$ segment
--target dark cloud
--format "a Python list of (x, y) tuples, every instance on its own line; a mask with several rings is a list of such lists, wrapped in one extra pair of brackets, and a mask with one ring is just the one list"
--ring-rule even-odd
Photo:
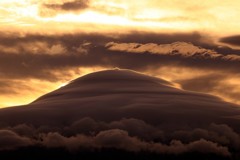
[(52, 46), (58, 44), (60, 44), (67, 47), (68, 50), (74, 47), (79, 47), (79, 44), (86, 42), (92, 42), (94, 45), (99, 44), (103, 45), (109, 42), (124, 43), (139, 43), (144, 44), (148, 43), (165, 44), (170, 44), (176, 42), (189, 42), (197, 46), (211, 50), (214, 50), (219, 53), (224, 55), (231, 54), (238, 54), (240, 50), (234, 50), (230, 48), (226, 47), (220, 47), (209, 40), (205, 36), (201, 34), (196, 32), (192, 33), (188, 33), (182, 34), (183, 33), (165, 34), (161, 33), (141, 32), (133, 32), (122, 34), (113, 33), (105, 34), (96, 33), (92, 34), (88, 34), (83, 32), (83, 33), (70, 34), (58, 35), (50, 35), (32, 34), (22, 35), (18, 33), (13, 34), (9, 33), (1, 33), (0, 39), (1, 45), (15, 47), (21, 43), (27, 44), (31, 44), (35, 42), (46, 42), (47, 45)]
[(93, 140), (91, 138), (84, 135), (79, 135), (71, 137), (65, 137), (61, 135), (58, 133), (49, 133), (46, 135), (41, 135), (42, 142), (42, 146), (43, 145), (47, 147), (52, 148), (64, 147), (71, 151), (77, 150), (81, 147), (86, 148), (94, 147), (94, 143), (92, 142)]
[[(142, 151), (161, 154), (180, 154), (196, 152), (206, 154), (210, 153), (219, 155), (224, 156), (230, 156), (231, 154), (226, 146), (224, 147), (215, 142), (208, 140), (201, 139), (197, 140), (190, 141), (189, 143), (184, 143), (179, 140), (171, 140), (169, 145), (158, 142), (150, 142), (143, 140), (139, 139), (137, 135), (133, 137), (128, 134), (128, 131), (119, 129), (110, 129), (106, 130), (100, 131), (94, 135), (85, 135), (80, 132), (77, 135), (68, 137), (56, 132), (41, 133), (29, 134), (29, 137), (24, 136), (20, 136), (14, 132), (10, 130), (0, 130), (0, 134), (2, 139), (0, 145), (0, 150), (12, 149), (16, 149), (20, 147), (35, 146), (41, 145), (48, 148), (57, 148), (62, 147), (67, 149), (71, 152), (76, 152), (83, 149), (97, 149), (112, 148), (136, 152), (142, 152)], [(24, 125), (20, 125), (13, 128), (29, 128), (28, 126)], [(187, 136), (189, 132), (185, 132), (185, 136)]]
[(208, 127), (204, 128), (198, 128), (186, 130), (181, 130), (173, 132), (171, 136), (173, 136), (171, 138), (179, 139), (185, 142), (185, 143), (189, 143), (189, 142), (198, 140), (199, 139), (203, 138), (210, 141), (218, 143), (224, 145), (228, 146), (231, 148), (235, 148), (233, 149), (238, 150), (240, 146), (240, 137), (232, 128), (227, 125), (223, 124), (219, 125), (212, 123), (214, 124), (210, 124)]
[(84, 9), (89, 7), (89, 0), (75, 0), (73, 1), (68, 1), (61, 4), (55, 4), (51, 3), (47, 4), (43, 4), (43, 6), (48, 8), (56, 10), (71, 11), (75, 11)]
[(155, 127), (152, 126), (143, 121), (138, 119), (131, 118), (129, 119), (123, 119), (119, 121), (114, 121), (110, 123), (109, 127), (113, 129), (116, 128), (128, 131), (128, 133), (132, 136), (136, 136), (141, 138), (142, 139), (150, 140), (159, 139), (163, 138), (163, 132)]
[(23, 54), (19, 55), (1, 54), (1, 72), (1, 76), (6, 78), (7, 77), (16, 79), (19, 78), (25, 78), (23, 79), (35, 77), (34, 78), (44, 79), (52, 81), (55, 81), (59, 79), (59, 77), (54, 76), (54, 72), (62, 69), (66, 71), (70, 68), (78, 67), (83, 66), (93, 66), (93, 63), (89, 62), (91, 58), (90, 57), (86, 57), (80, 58), (83, 56), (72, 55), (74, 56), (68, 55), (58, 55), (54, 56), (48, 55), (35, 55)]
[[(129, 53), (125, 51), (111, 51), (103, 46), (110, 41), (107, 41), (113, 38), (109, 37), (102, 38), (97, 35), (93, 36), (89, 35), (64, 35), (66, 36), (54, 37), (28, 36), (24, 38), (18, 38), (9, 40), (6, 38), (2, 43), (7, 47), (16, 49), (18, 53), (12, 53), (2, 52), (0, 56), (0, 71), (2, 76), (16, 78), (25, 78), (32, 77), (53, 80), (58, 78), (53, 73), (57, 71), (72, 69), (79, 67), (90, 67), (94, 66), (127, 68), (141, 71), (150, 66), (155, 66), (155, 68), (168, 65), (199, 67), (209, 69), (214, 69), (235, 70), (239, 64), (237, 58), (230, 58), (234, 56), (222, 56), (218, 53), (214, 52), (216, 56), (223, 57), (221, 58), (215, 58), (211, 59), (212, 51), (204, 53), (207, 59), (203, 60), (201, 55), (198, 56), (198, 59), (189, 57), (187, 59), (184, 57), (178, 57), (178, 54), (174, 57), (168, 54), (164, 55), (152, 54), (149, 52), (145, 52), (141, 54), (133, 53)], [(154, 48), (148, 48), (151, 50)], [(207, 51), (207, 49), (201, 49)]]
[(230, 44), (231, 45), (240, 46), (240, 35), (233, 35), (235, 36), (225, 37), (221, 38), (219, 41), (223, 43)]
[(18, 33), (10, 34), (12, 33), (6, 34), (8, 33), (1, 33), (0, 39), (1, 44), (13, 46), (19, 43), (40, 42), (46, 42), (51, 45), (55, 43), (62, 42), (66, 46), (72, 47), (78, 45), (84, 41), (89, 41), (95, 44), (104, 44), (109, 42), (124, 43), (140, 43), (144, 44), (149, 43), (164, 44), (168, 44), (176, 42), (189, 42), (195, 45), (200, 46), (207, 49), (214, 50), (222, 54), (235, 54), (237, 51), (227, 48), (219, 47), (207, 39), (206, 40), (205, 36), (197, 32), (191, 33), (175, 33), (171, 34), (144, 32), (133, 32), (122, 34), (112, 33), (106, 34), (96, 33), (92, 34), (88, 34), (83, 32), (83, 33), (57, 35), (50, 35), (32, 34), (22, 35)]
[(163, 134), (160, 130), (152, 126), (141, 120), (132, 118), (128, 119), (125, 118), (118, 121), (113, 121), (109, 123), (108, 123), (101, 121), (98, 122), (91, 118), (87, 117), (82, 119), (78, 120), (68, 127), (65, 127), (63, 133), (67, 135), (74, 135), (78, 133), (83, 133), (87, 135), (90, 135), (95, 134), (103, 130), (112, 129), (119, 129), (123, 130), (128, 131), (129, 135), (132, 136), (136, 136), (142, 139), (150, 140), (162, 138)]
[[(228, 148), (221, 145), (219, 143), (214, 141), (202, 139), (202, 138), (183, 143), (181, 140), (171, 140), (169, 144), (165, 144), (160, 142), (145, 141), (147, 140), (140, 138), (136, 135), (134, 136), (130, 136), (127, 130), (115, 129), (109, 129), (100, 131), (94, 135), (86, 135), (81, 133), (81, 132), (76, 135), (72, 136), (65, 136), (57, 132), (50, 132), (46, 133), (36, 132), (28, 137), (24, 136), (20, 136), (14, 132), (10, 130), (0, 130), (0, 135), (5, 139), (1, 141), (0, 150), (12, 149), (16, 149), (20, 147), (35, 146), (41, 146), (49, 148), (65, 148), (71, 152), (77, 152), (84, 149), (85, 150), (113, 148), (133, 152), (147, 152), (161, 154), (177, 154), (193, 153), (210, 154), (214, 154), (222, 156), (230, 156), (231, 154)], [(183, 140), (185, 141), (192, 137), (186, 137), (190, 134), (193, 134), (197, 131), (193, 130), (194, 131), (187, 131), (183, 133), (182, 131), (176, 131), (174, 135), (179, 138), (176, 134), (184, 136)], [(27, 125), (21, 125), (13, 128), (29, 128)], [(208, 139), (211, 138), (211, 134), (210, 134), (204, 138)], [(226, 134), (232, 136), (232, 131)], [(236, 135), (233, 131), (233, 135), (236, 136)], [(225, 130), (220, 132), (224, 133)], [(227, 125), (225, 128), (229, 128)], [(204, 135), (199, 136), (204, 137)], [(219, 136), (222, 140), (223, 138)]]
[(126, 149), (130, 151), (140, 151), (142, 148), (143, 142), (142, 142), (136, 138), (128, 136), (128, 132), (118, 129), (112, 129), (114, 130), (109, 130), (98, 132), (100, 133), (96, 135), (95, 140), (97, 142), (94, 142), (102, 147), (107, 148), (113, 148), (117, 147), (119, 149)]
[(24, 124), (20, 124), (12, 127), (8, 127), (7, 129), (12, 131), (21, 136), (29, 137), (29, 138), (33, 137), (36, 133), (38, 131), (34, 128), (35, 127), (30, 125)]
[(18, 147), (22, 147), (32, 145), (33, 143), (29, 138), (23, 137), (22, 137), (18, 135), (14, 132), (7, 130), (0, 130), (0, 150), (15, 149)]

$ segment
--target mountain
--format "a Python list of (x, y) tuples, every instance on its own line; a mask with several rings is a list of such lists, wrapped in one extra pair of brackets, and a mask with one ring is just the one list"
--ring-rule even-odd
[[(72, 144), (74, 141), (79, 142), (73, 146), (83, 147), (112, 148), (122, 149), (130, 151), (139, 151), (146, 150), (152, 152), (174, 154), (178, 154), (188, 152), (212, 153), (226, 156), (230, 155), (240, 148), (239, 128), (240, 116), (240, 106), (226, 102), (219, 98), (211, 95), (178, 89), (174, 83), (155, 77), (150, 76), (129, 70), (114, 69), (96, 72), (81, 77), (70, 82), (66, 85), (48, 94), (44, 95), (28, 105), (6, 108), (0, 110), (0, 136), (2, 131), (10, 130), (12, 135), (19, 135), (18, 140), (24, 138), (28, 138), (29, 142), (25, 145), (41, 144), (48, 147), (65, 147), (72, 149)], [(0, 139), (0, 150), (6, 148), (8, 143), (1, 145), (1, 137)], [(57, 135), (57, 141), (52, 142), (51, 139), (55, 139)], [(44, 133), (45, 138), (38, 138)], [(78, 135), (83, 136), (80, 141)], [(87, 141), (81, 142), (87, 137)], [(37, 137), (33, 141), (32, 137)]]
[[(205, 122), (208, 123), (211, 121), (216, 122), (224, 122), (230, 120), (227, 117), (240, 115), (240, 110), (236, 105), (225, 102), (219, 98), (210, 95), (182, 90), (175, 87), (173, 83), (164, 80), (159, 78), (149, 76), (129, 70), (117, 70), (107, 70), (89, 74), (72, 81), (67, 85), (43, 96), (28, 105), (25, 106), (9, 108), (0, 110), (0, 121), (3, 122), (19, 123), (20, 122), (25, 123), (25, 121), (40, 125), (50, 122), (57, 124), (64, 120), (65, 122), (70, 123), (78, 119), (85, 117), (90, 117), (97, 120), (108, 121), (118, 120), (122, 118), (135, 118), (143, 120), (147, 122), (156, 124), (164, 122), (173, 123), (194, 123), (197, 118), (197, 125)], [(14, 117), (14, 119), (9, 119), (9, 117)]]

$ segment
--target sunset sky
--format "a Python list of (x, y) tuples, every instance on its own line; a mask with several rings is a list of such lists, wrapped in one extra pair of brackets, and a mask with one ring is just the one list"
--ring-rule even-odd
[(240, 104), (240, 35), (239, 31), (240, 25), (239, 19), (240, 15), (240, 1), (218, 0), (190, 0), (186, 1), (178, 0), (93, 0), (0, 0), (0, 108), (29, 103), (44, 94), (61, 87), (69, 81), (82, 75), (95, 71), (117, 67), (139, 71), (174, 82), (179, 88), (216, 95), (227, 101)]

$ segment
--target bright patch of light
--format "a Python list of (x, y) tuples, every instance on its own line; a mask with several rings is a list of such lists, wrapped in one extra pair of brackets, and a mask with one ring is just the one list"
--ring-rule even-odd
[(80, 22), (89, 23), (108, 24), (124, 25), (128, 25), (130, 22), (129, 20), (123, 17), (117, 16), (112, 16), (96, 13), (98, 12), (89, 11), (79, 14), (71, 14), (73, 13), (63, 14), (58, 15), (55, 17), (49, 18), (45, 18), (41, 20), (48, 21), (65, 22), (71, 22), (76, 23)]

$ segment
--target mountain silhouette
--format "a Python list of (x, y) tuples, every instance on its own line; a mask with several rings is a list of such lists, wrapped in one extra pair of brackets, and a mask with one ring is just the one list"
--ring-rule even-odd
[(238, 105), (226, 102), (218, 97), (207, 94), (183, 90), (174, 83), (155, 77), (129, 70), (117, 69), (96, 72), (83, 76), (70, 82), (65, 86), (40, 97), (28, 105), (19, 106), (0, 109), (0, 154), (9, 157), (5, 159), (16, 159), (27, 156), (35, 160), (37, 154), (39, 159), (78, 159), (84, 157), (84, 159), (95, 159), (101, 157), (101, 159), (196, 159), (239, 159), (240, 141), (240, 130), (239, 126), (240, 118), (240, 106)]
[(176, 87), (174, 83), (155, 77), (150, 76), (129, 70), (115, 69), (111, 70), (106, 70), (93, 73), (83, 76), (70, 82), (65, 86), (45, 95), (44, 95), (28, 105), (3, 109), (0, 110), (0, 123), (13, 124), (29, 123), (37, 126), (45, 124), (60, 126), (70, 124), (79, 119), (86, 117), (90, 117), (96, 120), (108, 122), (125, 118), (134, 118), (139, 119), (151, 124), (156, 125), (166, 123), (174, 129), (187, 125), (198, 127), (211, 123), (225, 123), (239, 130), (237, 126), (239, 119), (240, 111), (238, 105), (232, 104), (224, 101), (217, 97), (211, 95), (183, 90)]

